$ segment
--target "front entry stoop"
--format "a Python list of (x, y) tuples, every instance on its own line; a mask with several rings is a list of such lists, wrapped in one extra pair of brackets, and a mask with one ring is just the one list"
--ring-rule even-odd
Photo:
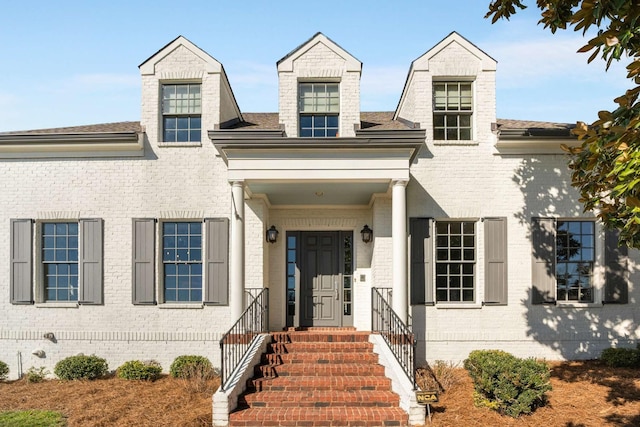
[(329, 329), (325, 328), (311, 329), (303, 331), (290, 330), (271, 334), (272, 341), (262, 359), (261, 364), (255, 368), (254, 377), (248, 381), (246, 392), (238, 398), (238, 408), (229, 415), (229, 426), (303, 426), (307, 427), (322, 426), (408, 426), (408, 414), (399, 407), (399, 396), (391, 391), (391, 381), (387, 378), (369, 339), (369, 333), (356, 331), (352, 328)]

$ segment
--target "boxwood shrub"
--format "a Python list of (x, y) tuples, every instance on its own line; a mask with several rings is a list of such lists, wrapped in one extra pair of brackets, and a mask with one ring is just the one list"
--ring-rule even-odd
[(640, 344), (636, 349), (626, 348), (608, 348), (602, 351), (600, 358), (603, 361), (610, 367), (640, 367)]
[(106, 360), (97, 356), (93, 355), (88, 356), (80, 354), (81, 355), (71, 356), (66, 358), (58, 362), (54, 369), (54, 374), (63, 380), (70, 380), (85, 379), (92, 380), (103, 376), (108, 373), (108, 366)]
[(515, 417), (530, 413), (537, 407), (544, 405), (546, 401), (545, 393), (551, 390), (550, 377), (550, 370), (546, 364), (532, 359), (521, 359), (501, 350), (478, 350), (470, 353), (469, 357), (464, 361), (464, 366), (474, 382), (474, 401), (476, 405), (488, 407), (500, 413)]
[(170, 375), (175, 378), (181, 378), (185, 379), (192, 378), (208, 378), (213, 376), (214, 371), (211, 363), (207, 357), (195, 355), (183, 355), (175, 358), (170, 367)]
[(9, 367), (8, 366), (5, 362), (1, 361), (0, 362), (0, 381), (6, 380), (8, 376), (9, 371)]
[(126, 362), (117, 369), (116, 372), (117, 377), (129, 380), (141, 380), (154, 381), (159, 377), (162, 371), (162, 367), (158, 362), (153, 360), (149, 361), (132, 360)]

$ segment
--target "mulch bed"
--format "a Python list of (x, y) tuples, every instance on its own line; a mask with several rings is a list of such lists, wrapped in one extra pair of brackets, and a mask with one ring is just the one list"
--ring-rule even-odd
[[(129, 381), (113, 378), (90, 381), (65, 382), (52, 380), (41, 383), (29, 383), (24, 380), (0, 383), (0, 410), (33, 409), (45, 409), (61, 411), (67, 418), (69, 426), (198, 426), (211, 425), (211, 397), (219, 385), (217, 380), (196, 384), (164, 376), (155, 382)], [(553, 391), (548, 394), (549, 400), (547, 406), (537, 409), (533, 414), (515, 419), (500, 415), (488, 409), (473, 407), (473, 383), (462, 368), (455, 369), (456, 383), (440, 396), (440, 401), (432, 406), (432, 426), (468, 426), (585, 427), (609, 425), (623, 427), (640, 426), (640, 369), (610, 369), (597, 361), (551, 363)]]

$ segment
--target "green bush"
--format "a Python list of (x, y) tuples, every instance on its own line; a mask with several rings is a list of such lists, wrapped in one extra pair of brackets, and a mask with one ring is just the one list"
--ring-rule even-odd
[(474, 401), (477, 406), (484, 406), (513, 417), (530, 413), (537, 407), (541, 406), (546, 402), (545, 393), (551, 390), (550, 377), (550, 370), (546, 364), (532, 359), (521, 359), (503, 351), (497, 350), (472, 351), (469, 356), (464, 362), (464, 366), (474, 382)]
[(147, 361), (132, 360), (126, 362), (117, 369), (116, 372), (117, 377), (129, 380), (143, 380), (154, 381), (159, 377), (162, 371), (162, 366), (155, 360)]
[(49, 373), (50, 372), (44, 368), (46, 367), (40, 367), (38, 368), (34, 367), (30, 367), (25, 374), (26, 380), (31, 383), (39, 383), (44, 381)]
[(603, 361), (610, 367), (640, 367), (640, 344), (637, 349), (625, 348), (608, 348), (602, 351), (600, 358)]
[(8, 378), (9, 369), (8, 365), (5, 362), (1, 361), (0, 362), (0, 381), (6, 380), (7, 376)]
[(170, 367), (170, 375), (175, 378), (181, 378), (185, 379), (194, 378), (211, 378), (214, 374), (214, 370), (211, 363), (208, 358), (196, 355), (184, 355), (182, 356), (178, 356), (173, 362)]
[(54, 374), (63, 380), (68, 380), (85, 379), (92, 380), (106, 375), (108, 371), (108, 366), (106, 360), (94, 355), (88, 356), (80, 354), (80, 355), (68, 357), (58, 362), (54, 369)]

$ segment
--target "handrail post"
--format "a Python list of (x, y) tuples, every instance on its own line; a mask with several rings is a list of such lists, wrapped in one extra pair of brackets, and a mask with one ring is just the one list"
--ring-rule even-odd
[(417, 389), (417, 384), (415, 376), (416, 366), (416, 355), (417, 344), (412, 329), (398, 316), (389, 303), (383, 296), (378, 288), (372, 288), (372, 331), (377, 332), (381, 335), (410, 381), (414, 389)]
[(267, 332), (268, 324), (264, 324), (263, 319), (268, 319), (268, 288), (264, 288), (259, 292), (230, 329), (226, 332), (220, 340), (221, 362), (221, 387), (224, 391), (228, 385), (229, 375), (234, 372), (256, 338), (262, 333)]

